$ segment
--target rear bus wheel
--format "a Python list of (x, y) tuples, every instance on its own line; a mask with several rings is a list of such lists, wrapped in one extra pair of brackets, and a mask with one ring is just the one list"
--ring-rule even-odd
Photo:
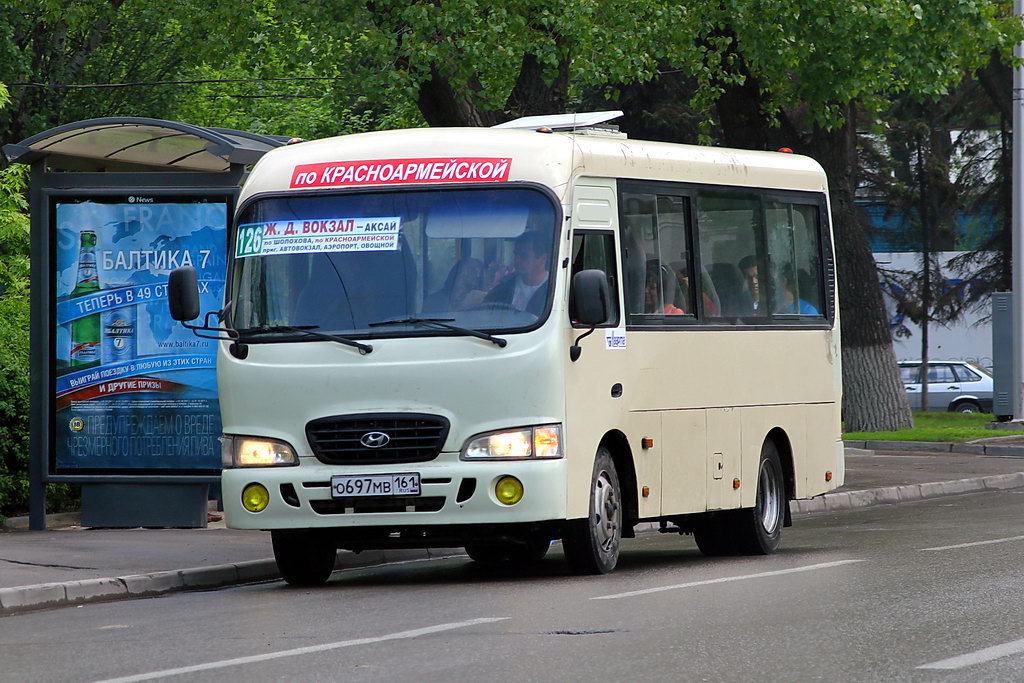
[(774, 553), (779, 547), (784, 520), (787, 501), (782, 467), (775, 444), (770, 440), (766, 440), (762, 448), (759, 466), (755, 507), (736, 511), (735, 537), (736, 549), (740, 554), (757, 555)]
[(566, 559), (572, 571), (578, 574), (607, 574), (616, 567), (620, 549), (623, 517), (620, 485), (615, 466), (608, 449), (602, 447), (598, 451), (595, 461), (590, 492), (589, 516), (585, 519), (567, 521), (563, 535), (563, 547)]
[(333, 544), (326, 543), (318, 535), (302, 531), (284, 530), (273, 530), (271, 534), (275, 560), (282, 576), (288, 584), (298, 586), (312, 586), (325, 584), (334, 569), (337, 551)]

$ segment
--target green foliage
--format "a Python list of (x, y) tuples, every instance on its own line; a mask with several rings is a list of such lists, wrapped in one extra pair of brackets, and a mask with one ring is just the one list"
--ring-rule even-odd
[[(30, 240), (28, 206), (25, 195), (28, 178), (28, 166), (14, 165), (0, 171), (0, 518), (24, 512), (28, 509), (29, 429), (30, 402), (29, 395), (30, 369), (29, 349), (30, 313), (29, 289), (30, 267), (29, 256)], [(64, 484), (51, 484), (46, 491), (49, 510), (76, 510), (78, 503), (78, 487)]]
[(22, 507), (28, 498), (29, 418), (29, 221), (23, 192), (27, 176), (27, 167), (13, 166), (0, 172), (0, 281), (0, 398), (0, 517)]

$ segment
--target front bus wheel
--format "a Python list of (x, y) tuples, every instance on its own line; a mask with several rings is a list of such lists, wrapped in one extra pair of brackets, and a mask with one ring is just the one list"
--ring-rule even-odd
[(758, 473), (755, 507), (736, 511), (735, 536), (734, 540), (737, 553), (749, 555), (765, 555), (773, 553), (778, 549), (785, 517), (785, 506), (787, 501), (784, 476), (776, 445), (770, 439), (765, 441), (762, 447)]
[(590, 493), (589, 516), (585, 519), (567, 521), (563, 534), (563, 548), (566, 559), (572, 571), (578, 574), (605, 574), (611, 572), (617, 564), (621, 542), (623, 513), (620, 486), (615, 466), (608, 450), (603, 447), (598, 450), (595, 460)]
[(276, 563), (283, 579), (290, 585), (301, 586), (312, 586), (325, 584), (334, 569), (337, 554), (337, 550), (334, 544), (311, 532), (298, 530), (271, 530), (272, 544)]

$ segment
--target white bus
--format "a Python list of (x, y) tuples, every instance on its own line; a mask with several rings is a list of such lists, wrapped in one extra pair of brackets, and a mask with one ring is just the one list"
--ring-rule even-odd
[[(271, 151), (255, 166), (243, 187), (230, 239), (231, 256), (217, 367), (223, 426), (223, 502), (229, 528), (271, 530), (276, 561), (290, 584), (318, 584), (329, 579), (339, 549), (463, 547), (476, 562), (537, 561), (558, 538), (570, 567), (580, 573), (607, 573), (616, 566), (622, 540), (640, 523), (658, 522), (662, 531), (692, 535), (707, 555), (772, 553), (790, 520), (788, 500), (817, 495), (843, 484), (844, 463), (840, 429), (840, 342), (826, 178), (817, 162), (803, 156), (634, 141), (605, 125), (580, 126), (583, 115), (490, 128), (394, 130), (304, 142)], [(193, 276), (185, 269), (171, 274), (171, 313), (182, 322), (198, 317)]]

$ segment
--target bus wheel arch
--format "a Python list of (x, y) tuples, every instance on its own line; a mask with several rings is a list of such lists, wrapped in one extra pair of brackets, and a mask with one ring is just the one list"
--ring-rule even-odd
[(599, 446), (605, 449), (610, 453), (619, 477), (623, 508), (623, 523), (622, 534), (623, 538), (635, 538), (634, 525), (639, 515), (639, 506), (637, 486), (637, 479), (633, 461), (632, 451), (626, 437), (621, 431), (613, 430), (605, 434)]
[(788, 503), (796, 498), (795, 485), (795, 470), (792, 447), (788, 436), (782, 428), (776, 427), (767, 434), (764, 440), (773, 442), (783, 471), (783, 478), (785, 486), (785, 499), (786, 503), (784, 511), (784, 527), (792, 526), (790, 507)]

